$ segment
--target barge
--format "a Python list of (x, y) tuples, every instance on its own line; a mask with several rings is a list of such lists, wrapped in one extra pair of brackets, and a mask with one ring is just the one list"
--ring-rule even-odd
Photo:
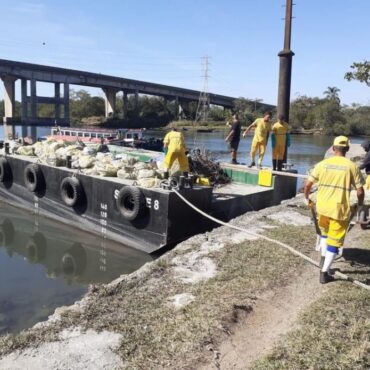
[[(110, 177), (103, 177), (82, 174), (79, 170), (72, 169), (65, 167), (56, 167), (39, 162), (37, 157), (10, 154), (0, 157), (0, 197), (8, 203), (15, 206), (27, 209), (59, 221), (149, 253), (156, 251), (165, 246), (171, 246), (195, 234), (204, 230), (205, 223), (201, 216), (191, 209), (179, 199), (175, 193), (161, 188), (145, 188), (134, 186), (133, 180)], [(206, 212), (210, 211), (212, 199), (212, 188), (195, 186), (182, 189), (182, 193), (187, 199)]]
[[(80, 168), (75, 169), (51, 164), (31, 155), (11, 154), (7, 151), (5, 155), (0, 156), (0, 198), (12, 205), (23, 208), (107, 239), (109, 239), (148, 253), (153, 253), (165, 247), (170, 247), (198, 233), (208, 231), (216, 225), (183, 202), (169, 186), (148, 188), (129, 178), (109, 177), (83, 173)], [(224, 171), (233, 179), (232, 183), (216, 189), (209, 186), (200, 186), (187, 180), (184, 186), (173, 186), (197, 208), (224, 221), (228, 221), (248, 211), (254, 211), (278, 204), (283, 200), (294, 197), (296, 193), (297, 178), (277, 175), (271, 176), (269, 183), (259, 183), (260, 173), (249, 169), (244, 166), (223, 164)], [(154, 152), (121, 148), (123, 152), (132, 157), (153, 161)], [(113, 149), (120, 148), (114, 145)]]
[(44, 218), (40, 223), (40, 217), (13, 207), (4, 206), (0, 204), (0, 235), (1, 243), (0, 248), (4, 249), (9, 256), (19, 255), (23, 257), (30, 263), (44, 266), (46, 275), (51, 278), (63, 277), (69, 284), (76, 283), (85, 285), (93, 283), (109, 283), (123, 273), (128, 274), (136, 270), (145, 263), (152, 260), (150, 255), (114, 242), (110, 242), (101, 237), (82, 232), (71, 234), (69, 226)]

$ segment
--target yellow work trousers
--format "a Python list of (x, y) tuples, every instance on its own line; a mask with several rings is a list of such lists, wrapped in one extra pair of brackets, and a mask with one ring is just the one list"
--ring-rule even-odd
[(327, 245), (332, 246), (340, 249), (343, 245), (345, 237), (349, 224), (349, 220), (336, 220), (322, 215), (318, 215), (318, 223), (323, 237), (327, 237)]
[(258, 162), (260, 166), (262, 163), (265, 152), (266, 146), (266, 141), (258, 141), (255, 139), (253, 139), (251, 147), (250, 156), (252, 162), (256, 161), (255, 160), (255, 156), (257, 151), (259, 152), (259, 158)]
[(282, 160), (284, 159), (285, 149), (285, 142), (284, 145), (279, 145), (275, 144), (275, 147), (273, 149), (273, 159), (276, 160)]
[(370, 190), (370, 175), (367, 175), (365, 186), (366, 191), (367, 190)]
[(170, 170), (175, 160), (178, 160), (181, 173), (182, 172), (189, 172), (189, 166), (188, 159), (184, 152), (168, 152), (165, 157), (164, 162), (164, 166), (166, 170)]

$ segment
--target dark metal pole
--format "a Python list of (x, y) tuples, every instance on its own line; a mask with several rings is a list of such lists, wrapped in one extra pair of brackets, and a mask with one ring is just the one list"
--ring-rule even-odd
[[(280, 51), (278, 55), (280, 60), (279, 78), (278, 97), (277, 113), (282, 115), (285, 117), (285, 121), (289, 123), (289, 113), (290, 99), (291, 81), (292, 59), (294, 55), (293, 51), (291, 49), (291, 38), (292, 16), (292, 7), (293, 5), (292, 0), (286, 0), (285, 30), (284, 39), (284, 47), (282, 51)], [(286, 147), (284, 158), (284, 162), (286, 163), (287, 157), (287, 149)]]

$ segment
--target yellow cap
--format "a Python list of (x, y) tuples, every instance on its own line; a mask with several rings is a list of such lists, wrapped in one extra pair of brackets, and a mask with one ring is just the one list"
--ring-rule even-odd
[(334, 139), (333, 146), (349, 147), (350, 143), (349, 139), (345, 136), (339, 136)]

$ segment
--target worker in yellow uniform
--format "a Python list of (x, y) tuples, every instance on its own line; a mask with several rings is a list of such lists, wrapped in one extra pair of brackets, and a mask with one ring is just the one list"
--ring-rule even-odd
[(350, 221), (350, 194), (351, 188), (357, 189), (358, 207), (358, 214), (362, 211), (364, 196), (364, 191), (363, 187), (364, 181), (358, 166), (348, 159), (345, 156), (349, 149), (349, 141), (347, 137), (343, 136), (339, 136), (334, 139), (333, 148), (334, 156), (323, 160), (315, 166), (306, 183), (304, 191), (306, 205), (313, 206), (309, 198), (310, 192), (314, 182), (318, 186), (316, 207), (318, 216), (318, 222), (321, 232), (321, 237), (320, 244), (321, 248), (320, 273), (320, 283), (324, 284), (334, 280), (333, 276), (330, 273), (330, 267), (335, 258), (338, 253), (338, 249), (343, 247), (344, 240)]
[(286, 146), (289, 147), (290, 145), (290, 139), (289, 128), (288, 124), (284, 120), (284, 116), (279, 114), (277, 122), (273, 124), (272, 129), (271, 141), (272, 145), (273, 163), (273, 170), (281, 171), (282, 169)]
[(365, 188), (366, 190), (370, 190), (370, 142), (369, 140), (365, 140), (361, 145), (364, 150), (366, 153), (366, 154), (362, 162), (359, 166), (360, 170), (365, 170), (366, 176), (367, 174)]
[(188, 158), (186, 154), (186, 148), (184, 136), (174, 128), (168, 133), (167, 133), (163, 141), (164, 145), (164, 150), (166, 154), (164, 161), (164, 168), (165, 170), (164, 177), (167, 178), (169, 177), (169, 172), (175, 160), (178, 160), (179, 164), (180, 170), (186, 177), (189, 171), (189, 165)]
[(259, 155), (258, 163), (258, 167), (261, 168), (264, 155), (266, 148), (269, 133), (271, 130), (271, 123), (270, 125), (271, 113), (266, 111), (263, 118), (259, 118), (254, 121), (251, 125), (247, 127), (243, 134), (243, 138), (246, 136), (250, 129), (255, 128), (254, 136), (252, 142), (250, 154), (251, 164), (247, 167), (252, 167), (256, 165), (255, 161), (255, 157), (257, 150)]

